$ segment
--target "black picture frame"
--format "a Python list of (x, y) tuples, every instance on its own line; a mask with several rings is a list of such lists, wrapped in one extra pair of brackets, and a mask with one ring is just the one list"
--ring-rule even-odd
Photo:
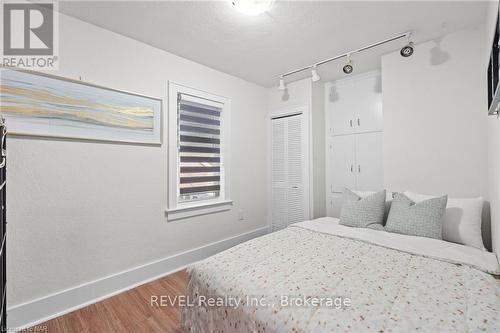
[(492, 45), (488, 67), (487, 77), (488, 83), (488, 114), (491, 115), (498, 114), (498, 108), (500, 101), (499, 77), (500, 49), (499, 43), (500, 41), (500, 33), (499, 16), (497, 15), (496, 25), (495, 32), (493, 40)]

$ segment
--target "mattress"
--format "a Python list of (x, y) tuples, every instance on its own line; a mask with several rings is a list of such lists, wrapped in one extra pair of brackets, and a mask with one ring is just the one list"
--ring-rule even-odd
[(432, 239), (392, 234), (381, 231), (341, 226), (335, 218), (323, 218), (293, 225), (283, 230), (248, 241), (209, 258), (190, 267), (187, 291), (189, 306), (183, 307), (182, 326), (188, 332), (417, 332), (500, 332), (500, 283), (490, 274), (499, 274), (498, 260), (494, 254), (465, 246)]

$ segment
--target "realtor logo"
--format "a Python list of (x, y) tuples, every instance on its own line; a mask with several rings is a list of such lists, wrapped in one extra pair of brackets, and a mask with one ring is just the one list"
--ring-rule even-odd
[(4, 4), (4, 55), (53, 55), (53, 34), (54, 30), (53, 17), (53, 3), (46, 4)]
[(3, 3), (3, 53), (2, 66), (36, 69), (57, 69), (55, 65), (57, 60), (56, 52), (57, 48), (57, 41), (55, 37), (57, 30), (57, 8), (55, 8), (55, 3), (49, 0), (44, 3), (32, 3), (24, 1), (19, 1)]

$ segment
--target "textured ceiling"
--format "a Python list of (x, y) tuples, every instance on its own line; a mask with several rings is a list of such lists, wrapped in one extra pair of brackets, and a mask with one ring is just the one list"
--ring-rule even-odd
[[(234, 10), (229, 1), (212, 2), (126, 1), (73, 1), (60, 3), (59, 8), (61, 12), (219, 70), (265, 86), (276, 85), (279, 74), (371, 43), (413, 29), (415, 42), (430, 40), (460, 29), (480, 26), (486, 15), (487, 2), (446, 1), (442, 2), (430, 1), (412, 2), (408, 1), (328, 2), (275, 2), (269, 12), (255, 17), (246, 16)], [(362, 72), (380, 67), (380, 55), (398, 49), (403, 45), (404, 41), (397, 41), (390, 44), (353, 57), (356, 72)], [(325, 80), (341, 77), (342, 61), (319, 67), (320, 76)], [(300, 74), (291, 79), (302, 78)]]

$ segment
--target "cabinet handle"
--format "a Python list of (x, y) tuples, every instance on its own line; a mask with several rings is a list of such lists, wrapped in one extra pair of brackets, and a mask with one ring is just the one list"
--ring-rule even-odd
[(351, 165), (350, 170), (352, 174), (353, 171), (353, 165)]
[(358, 165), (358, 173), (362, 172), (361, 171), (360, 165)]
[(359, 127), (360, 125), (360, 118), (357, 118), (357, 123)]
[(352, 119), (348, 122), (350, 123), (350, 127), (353, 127), (353, 123)]

